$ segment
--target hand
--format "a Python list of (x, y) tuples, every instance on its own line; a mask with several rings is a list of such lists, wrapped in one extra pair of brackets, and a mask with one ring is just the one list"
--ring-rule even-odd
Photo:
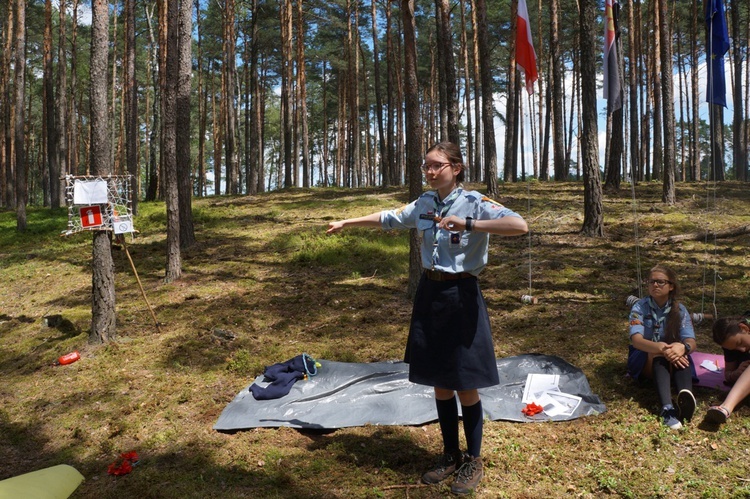
[(436, 226), (440, 229), (445, 229), (451, 231), (465, 231), (466, 223), (465, 219), (452, 215), (447, 217), (442, 219)]
[(682, 343), (676, 342), (675, 343), (667, 344), (663, 347), (662, 352), (665, 358), (674, 366), (678, 368), (685, 368), (689, 366), (689, 359), (684, 354), (685, 347)]
[(678, 360), (684, 357), (684, 345), (678, 342), (674, 342), (676, 343), (666, 344), (666, 342), (662, 348), (662, 353), (667, 360), (671, 363), (676, 365)]
[(332, 234), (340, 231), (343, 229), (344, 225), (343, 221), (337, 221), (335, 222), (330, 222), (327, 229), (326, 234)]
[(687, 368), (690, 364), (688, 357), (684, 356), (680, 356), (676, 361), (672, 361), (671, 363), (674, 367), (679, 368)]
[(735, 371), (737, 373), (737, 377), (743, 373), (747, 368), (749, 365), (750, 367), (750, 361), (745, 361), (741, 363), (740, 363), (738, 367)]

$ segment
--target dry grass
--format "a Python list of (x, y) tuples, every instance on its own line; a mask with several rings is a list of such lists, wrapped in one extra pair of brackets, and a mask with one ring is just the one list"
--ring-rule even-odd
[[(162, 328), (158, 335), (123, 251), (116, 251), (118, 339), (105, 346), (89, 345), (91, 237), (87, 233), (61, 239), (66, 213), (30, 209), (28, 233), (15, 235), (13, 212), (0, 212), (0, 448), (0, 479), (61, 463), (73, 465), (87, 478), (73, 496), (83, 498), (157, 497), (162, 498), (348, 498), (352, 497), (421, 498), (449, 496), (449, 486), (418, 486), (418, 476), (441, 449), (438, 427), (366, 427), (319, 433), (282, 429), (259, 429), (227, 435), (211, 429), (226, 404), (268, 365), (305, 352), (328, 360), (366, 362), (401, 358), (411, 305), (405, 296), (408, 253), (406, 234), (357, 229), (332, 237), (323, 236), (327, 221), (393, 207), (405, 202), (405, 190), (355, 190), (296, 190), (250, 197), (201, 199), (194, 202), (198, 247), (184, 253), (184, 279), (164, 285), (164, 205), (145, 203), (135, 225), (142, 232), (128, 247)], [(493, 238), (489, 265), (481, 279), (491, 313), (498, 357), (534, 352), (557, 355), (582, 369), (609, 412), (566, 423), (534, 424), (486, 422), (483, 452), (488, 470), (477, 497), (750, 497), (746, 462), (750, 453), (750, 419), (744, 406), (718, 431), (700, 424), (705, 408), (722, 394), (697, 388), (698, 410), (693, 424), (680, 434), (664, 430), (654, 414), (656, 398), (651, 389), (635, 386), (624, 377), (627, 342), (625, 297), (636, 291), (638, 261), (644, 272), (658, 261), (678, 269), (689, 310), (711, 312), (714, 302), (723, 316), (750, 309), (748, 237), (655, 246), (650, 243), (659, 236), (750, 224), (747, 184), (678, 185), (678, 205), (662, 206), (660, 184), (637, 186), (638, 246), (635, 239), (632, 197), (628, 188), (605, 197), (605, 238), (589, 239), (577, 235), (582, 222), (582, 186), (571, 183), (503, 185), (503, 202), (530, 220), (531, 238)], [(107, 475), (107, 467), (122, 452), (136, 450), (142, 459), (131, 474), (117, 478)], [(719, 352), (710, 339), (710, 323), (696, 326), (700, 351)], [(68, 366), (52, 366), (55, 358), (77, 348), (83, 359)], [(530, 267), (532, 292), (541, 302), (535, 306), (520, 305), (519, 296), (528, 293)], [(60, 313), (65, 320), (56, 328), (45, 327), (42, 317)], [(235, 340), (220, 339), (217, 330), (234, 332)]]

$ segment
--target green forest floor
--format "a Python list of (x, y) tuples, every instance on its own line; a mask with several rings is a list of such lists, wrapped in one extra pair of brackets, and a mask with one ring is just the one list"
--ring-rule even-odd
[[(245, 197), (223, 197), (193, 200), (198, 247), (183, 253), (183, 279), (164, 284), (166, 218), (163, 203), (142, 203), (134, 224), (141, 233), (127, 245), (162, 330), (157, 331), (124, 251), (115, 251), (118, 339), (105, 346), (88, 345), (91, 316), (91, 234), (62, 237), (67, 211), (29, 208), (27, 233), (16, 235), (14, 212), (0, 212), (0, 444), (0, 479), (58, 464), (71, 464), (86, 477), (74, 498), (371, 498), (422, 498), (450, 496), (450, 485), (420, 486), (417, 480), (442, 449), (438, 425), (365, 427), (323, 432), (260, 428), (227, 435), (211, 429), (224, 407), (267, 366), (306, 352), (317, 358), (349, 362), (369, 362), (402, 358), (411, 306), (405, 294), (408, 270), (408, 233), (355, 229), (331, 237), (324, 234), (328, 221), (399, 206), (407, 200), (405, 189), (302, 189)], [(605, 238), (581, 238), (583, 187), (578, 183), (501, 184), (501, 201), (528, 219), (532, 237), (491, 238), (490, 261), (480, 280), (490, 312), (498, 358), (526, 353), (553, 354), (582, 369), (608, 412), (567, 422), (533, 424), (487, 421), (483, 449), (486, 473), (476, 497), (750, 497), (750, 409), (744, 405), (718, 430), (701, 423), (707, 407), (723, 397), (719, 391), (696, 388), (698, 406), (693, 423), (679, 433), (664, 428), (657, 419), (654, 390), (636, 386), (624, 376), (628, 341), (626, 296), (637, 292), (637, 271), (662, 261), (678, 271), (689, 311), (733, 315), (750, 308), (750, 236), (654, 245), (657, 237), (750, 224), (750, 190), (746, 183), (677, 184), (677, 205), (663, 206), (658, 182), (637, 185), (635, 215), (630, 186), (604, 198)], [(142, 458), (130, 475), (108, 476), (108, 465), (130, 450)], [(696, 325), (699, 351), (720, 353), (710, 338), (710, 321)], [(77, 349), (83, 358), (67, 366), (53, 366), (56, 357)], [(538, 305), (522, 305), (519, 296), (528, 293), (531, 268), (531, 293), (539, 299)], [(43, 318), (56, 313), (64, 319), (56, 328), (46, 327)], [(234, 340), (222, 338), (221, 331), (234, 333)]]

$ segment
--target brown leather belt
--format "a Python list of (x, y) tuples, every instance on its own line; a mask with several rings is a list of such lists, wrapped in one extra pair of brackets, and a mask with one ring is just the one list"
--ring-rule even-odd
[(467, 278), (476, 277), (471, 274), (467, 272), (455, 273), (450, 273), (438, 271), (428, 270), (424, 271), (426, 277), (431, 280), (436, 281), (442, 281), (457, 280)]

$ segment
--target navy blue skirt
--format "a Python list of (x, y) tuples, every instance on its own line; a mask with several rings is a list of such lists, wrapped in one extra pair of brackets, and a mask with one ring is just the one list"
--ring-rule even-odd
[(409, 364), (409, 378), (413, 383), (453, 390), (468, 390), (498, 385), (499, 379), (487, 308), (476, 277), (445, 281), (431, 281), (423, 274), (419, 284), (414, 302), (411, 323), (404, 360)]
[[(633, 345), (629, 345), (627, 364), (627, 372), (630, 377), (636, 380), (639, 380), (644, 369), (648, 359), (648, 355), (646, 352), (636, 349)], [(695, 364), (690, 354), (688, 356), (692, 377), (693, 383), (698, 383), (699, 381), (696, 370)]]

